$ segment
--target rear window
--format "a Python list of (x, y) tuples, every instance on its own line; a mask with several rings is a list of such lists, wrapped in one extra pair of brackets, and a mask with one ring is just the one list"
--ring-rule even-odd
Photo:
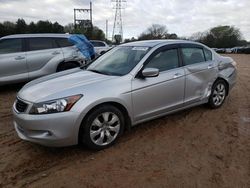
[(182, 48), (183, 59), (185, 64), (186, 65), (190, 65), (198, 63), (205, 62), (205, 58), (204, 56), (203, 49), (199, 48)]
[(69, 47), (74, 45), (74, 44), (70, 42), (67, 38), (56, 38), (56, 40), (57, 44), (61, 47)]
[(28, 39), (29, 43), (29, 50), (32, 51), (41, 50), (50, 49), (57, 48), (57, 46), (54, 39), (52, 38), (47, 38), (41, 37), (43, 38), (30, 38)]
[(22, 39), (4, 39), (6, 40), (1, 40), (0, 43), (0, 54), (14, 53), (21, 52), (22, 50)]
[(209, 50), (205, 48), (204, 47), (204, 52), (206, 60), (207, 61), (211, 61), (212, 59), (212, 52)]
[(102, 42), (92, 41), (91, 42), (94, 47), (104, 47), (106, 45)]

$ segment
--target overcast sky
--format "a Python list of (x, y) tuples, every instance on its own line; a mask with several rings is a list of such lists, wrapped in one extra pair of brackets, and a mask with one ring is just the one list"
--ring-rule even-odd
[[(122, 10), (124, 34), (124, 38), (136, 37), (148, 27), (154, 23), (162, 24), (166, 25), (170, 33), (175, 33), (179, 36), (189, 36), (195, 32), (204, 31), (212, 27), (220, 25), (234, 25), (240, 29), (245, 39), (250, 40), (250, 0), (127, 0), (124, 11)], [(31, 0), (0, 0), (0, 21), (15, 21), (19, 18), (23, 18), (28, 22), (42, 20), (56, 21), (63, 25), (73, 22), (73, 8), (89, 8), (89, 0), (45, 0), (41, 1)], [(109, 37), (111, 37), (114, 17), (114, 9), (111, 0), (92, 0), (93, 4), (93, 24), (96, 25), (105, 31), (105, 20), (109, 20)]]

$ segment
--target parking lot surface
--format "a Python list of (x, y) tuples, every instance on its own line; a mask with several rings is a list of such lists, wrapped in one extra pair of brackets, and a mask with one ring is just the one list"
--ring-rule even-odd
[(62, 148), (48, 148), (20, 140), (15, 133), (12, 121), (11, 107), (18, 91), (22, 85), (11, 85), (0, 88), (0, 187), (250, 187), (250, 55), (230, 55), (238, 64), (238, 79), (236, 85), (223, 105), (220, 109), (212, 110), (204, 106), (195, 107), (184, 111), (142, 124), (125, 133), (117, 144), (105, 150), (97, 152), (90, 151), (83, 147), (77, 146)]

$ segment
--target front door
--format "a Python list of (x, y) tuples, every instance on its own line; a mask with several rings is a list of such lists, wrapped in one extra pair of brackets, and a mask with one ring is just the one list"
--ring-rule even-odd
[(165, 113), (174, 109), (183, 106), (184, 94), (185, 75), (184, 70), (180, 65), (179, 60), (178, 51), (177, 47), (175, 48), (163, 48), (154, 53), (150, 56), (143, 69), (148, 68), (155, 68), (159, 69), (160, 73), (158, 77), (146, 78), (135, 78), (132, 82), (132, 95), (134, 114), (134, 120), (137, 122), (142, 120), (149, 119), (154, 117)]
[(23, 50), (23, 45), (22, 39), (4, 39), (0, 41), (0, 82), (6, 83), (18, 80), (19, 81), (26, 81), (28, 78), (28, 73), (26, 61), (26, 54)]

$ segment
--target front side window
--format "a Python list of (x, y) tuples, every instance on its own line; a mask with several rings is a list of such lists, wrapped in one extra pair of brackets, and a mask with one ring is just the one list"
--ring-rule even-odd
[(105, 44), (103, 42), (91, 41), (92, 45), (95, 47), (105, 47)]
[(22, 52), (22, 39), (4, 39), (6, 40), (1, 40), (0, 43), (0, 54), (15, 53)]
[(29, 41), (29, 50), (31, 51), (42, 50), (55, 48), (57, 47), (54, 40), (51, 38), (30, 38)]
[(100, 73), (103, 74), (120, 76), (128, 74), (139, 62), (145, 55), (149, 50), (151, 48), (145, 47), (134, 47), (128, 46), (130, 47), (124, 46), (120, 46), (122, 47), (117, 47), (108, 52), (101, 56), (91, 64), (88, 66), (87, 70)]
[(145, 67), (148, 68), (155, 68), (159, 69), (160, 72), (170, 70), (178, 67), (178, 61), (179, 63), (178, 57), (178, 53), (177, 49), (172, 49), (168, 50), (162, 51), (155, 55)]
[(182, 49), (183, 60), (185, 64), (186, 65), (190, 65), (198, 63), (205, 62), (205, 58), (204, 56), (203, 49), (199, 48), (182, 48), (181, 51)]

